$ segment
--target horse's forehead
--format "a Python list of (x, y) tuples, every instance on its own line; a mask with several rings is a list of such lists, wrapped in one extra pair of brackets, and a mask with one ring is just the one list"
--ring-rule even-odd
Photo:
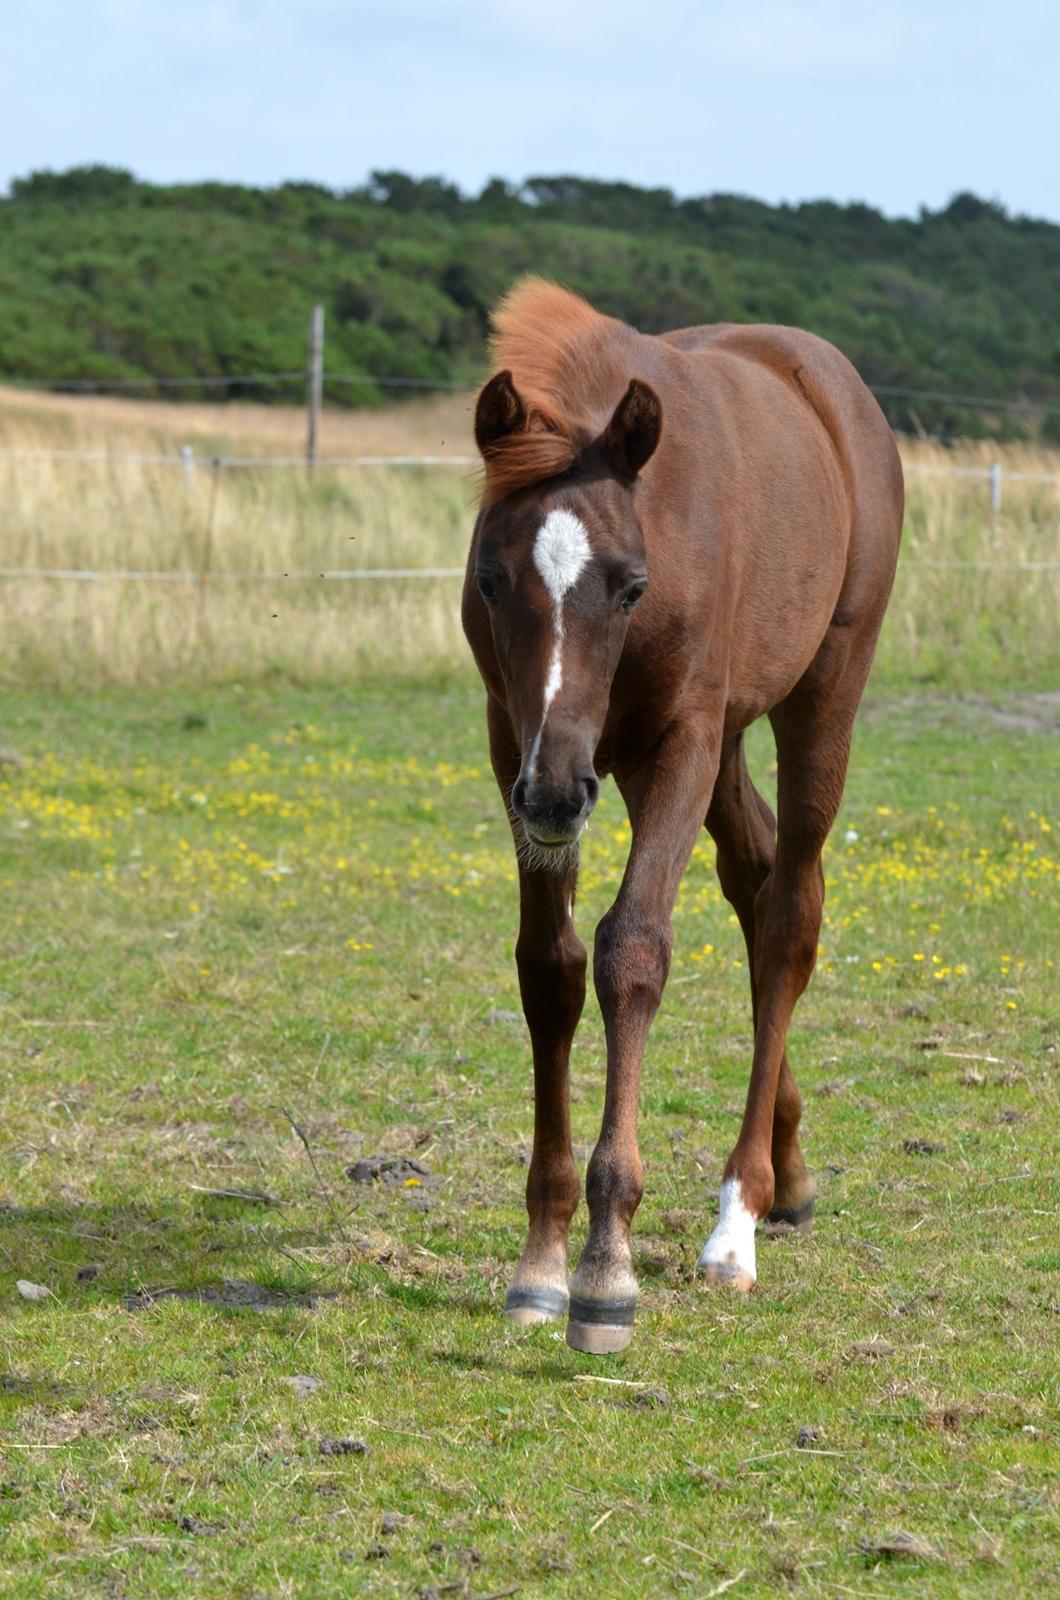
[(592, 551), (588, 531), (580, 517), (568, 508), (559, 507), (550, 510), (538, 527), (533, 544), (533, 558), (534, 564), (554, 602), (558, 603), (577, 581), (591, 557)]

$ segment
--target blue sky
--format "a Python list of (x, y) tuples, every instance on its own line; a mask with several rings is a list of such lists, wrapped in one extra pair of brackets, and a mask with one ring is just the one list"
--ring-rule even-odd
[(1007, 6), (973, 0), (775, 0), (443, 0), (397, 0), (375, 5), (333, 0), (0, 0), (0, 186), (31, 169), (102, 160), (159, 181), (214, 177), (260, 184), (305, 177), (341, 187), (354, 185), (376, 166), (443, 174), (472, 189), (489, 177), (566, 172), (671, 186), (681, 194), (734, 190), (767, 199), (863, 199), (894, 215), (938, 205), (966, 187), (1017, 210), (1060, 220), (1060, 9), (1053, 0), (1015, 0)]

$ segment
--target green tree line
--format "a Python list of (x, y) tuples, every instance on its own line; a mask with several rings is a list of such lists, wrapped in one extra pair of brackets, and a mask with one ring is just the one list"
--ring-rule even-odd
[[(474, 383), (484, 372), (488, 309), (517, 275), (530, 270), (558, 279), (646, 331), (717, 320), (786, 322), (810, 328), (837, 342), (871, 385), (1030, 400), (1060, 408), (1060, 227), (962, 192), (942, 209), (891, 220), (867, 205), (822, 201), (776, 206), (728, 193), (681, 200), (668, 190), (564, 176), (532, 178), (517, 187), (495, 179), (471, 196), (442, 179), (381, 171), (347, 192), (296, 181), (265, 189), (217, 182), (160, 186), (118, 168), (87, 166), (17, 178), (0, 202), (0, 378), (46, 382), (88, 378), (103, 389), (121, 379), (236, 378), (246, 373), (299, 371), (305, 364), (307, 309), (317, 299), (327, 306), (327, 369), (361, 380), (327, 385), (330, 402), (378, 403), (386, 392), (380, 378)], [(880, 395), (895, 426), (1012, 435), (1038, 425), (1026, 412), (994, 412), (966, 404)], [(232, 381), (226, 393), (292, 399), (292, 382), (265, 389)], [(1045, 417), (1044, 432), (1060, 438), (1060, 416)], [(176, 391), (200, 399), (207, 388)]]

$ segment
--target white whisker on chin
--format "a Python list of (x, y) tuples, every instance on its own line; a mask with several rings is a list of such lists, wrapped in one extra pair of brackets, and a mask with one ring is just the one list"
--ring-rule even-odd
[(578, 865), (581, 834), (573, 840), (555, 845), (546, 845), (535, 839), (527, 831), (525, 825), (521, 823), (515, 834), (517, 858), (524, 869), (530, 871), (546, 871), (562, 874)]

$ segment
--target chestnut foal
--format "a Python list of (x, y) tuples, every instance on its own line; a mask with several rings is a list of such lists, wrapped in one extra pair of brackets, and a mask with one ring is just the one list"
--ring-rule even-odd
[[(799, 1146), (800, 1099), (784, 1048), (790, 1017), (815, 965), (823, 898), (821, 851), (840, 804), (853, 725), (895, 572), (903, 510), (902, 473), (891, 434), (874, 400), (844, 356), (816, 336), (786, 327), (716, 325), (645, 337), (556, 286), (532, 278), (519, 283), (494, 314), (495, 375), (480, 393), (474, 425), (485, 477), (463, 593), (463, 625), (486, 687), (491, 760), (513, 829), (520, 879), (519, 980), (534, 1058), (535, 1130), (527, 1190), (529, 1233), (505, 1301), (510, 1318), (522, 1325), (568, 1314), (567, 1342), (593, 1354), (621, 1351), (631, 1339), (637, 1294), (629, 1232), (644, 1186), (636, 1132), (641, 1057), (669, 970), (672, 902), (701, 825), (714, 837), (720, 885), (742, 924), (750, 965), (755, 1044), (745, 1113), (722, 1180), (719, 1219), (698, 1260), (706, 1281), (754, 1287), (756, 1225), (767, 1218), (810, 1227), (816, 1190)], [(605, 774), (614, 774), (632, 822), (632, 846), (617, 898), (595, 931), (594, 978), (608, 1041), (603, 1129), (586, 1171), (590, 1234), (568, 1290), (567, 1233), (579, 1194), (568, 1112), (569, 1051), (585, 997), (586, 954), (572, 923), (580, 837)], [(778, 762), (778, 819), (753, 787), (744, 761), (743, 730), (765, 713), (773, 724)]]

